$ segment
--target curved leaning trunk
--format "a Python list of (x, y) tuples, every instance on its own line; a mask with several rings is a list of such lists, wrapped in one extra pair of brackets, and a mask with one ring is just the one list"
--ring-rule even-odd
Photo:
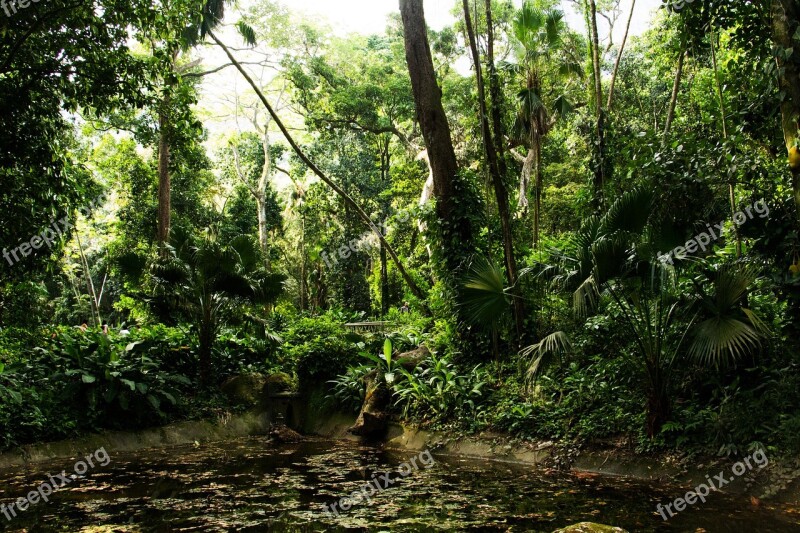
[(293, 150), (306, 166), (337, 194), (355, 211), (360, 219), (364, 222), (383, 244), (409, 288), (416, 297), (423, 301), (427, 298), (424, 293), (409, 274), (394, 249), (385, 238), (382, 232), (350, 195), (329, 178), (322, 170), (309, 159), (291, 135), (286, 127), (259, 87), (245, 70), (242, 65), (233, 55), (228, 47), (217, 37), (215, 33), (209, 30), (208, 35), (224, 52), (233, 65), (242, 75), (254, 91), (270, 115)]

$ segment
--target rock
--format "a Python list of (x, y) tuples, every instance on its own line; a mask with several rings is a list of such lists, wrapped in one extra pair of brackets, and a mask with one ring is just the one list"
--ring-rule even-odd
[(284, 425), (276, 425), (270, 430), (270, 435), (276, 442), (283, 443), (289, 443), (300, 442), (306, 439), (304, 437), (290, 428)]
[(261, 392), (265, 385), (266, 379), (263, 375), (255, 373), (231, 377), (222, 384), (221, 390), (233, 403), (252, 406), (258, 404)]
[(628, 533), (627, 531), (621, 528), (617, 527), (594, 523), (586, 522), (576, 524), (560, 529), (556, 530), (552, 533)]
[[(376, 369), (364, 377), (366, 388), (365, 400), (360, 413), (354, 425), (348, 429), (349, 433), (365, 437), (377, 437), (386, 431), (388, 418), (385, 412), (391, 399), (391, 393), (382, 376)], [(424, 345), (414, 350), (403, 353), (395, 357), (395, 364), (411, 372), (421, 361), (430, 355), (430, 351)]]
[(391, 394), (387, 385), (381, 374), (379, 380), (379, 374), (376, 369), (365, 376), (366, 388), (365, 400), (360, 413), (354, 425), (348, 429), (349, 433), (365, 437), (373, 437), (378, 436), (386, 430), (387, 424), (387, 416), (384, 411), (388, 405), (391, 398)]
[(273, 395), (294, 391), (294, 385), (290, 376), (284, 373), (275, 373), (266, 378), (263, 388), (263, 393), (266, 398), (268, 398)]
[(142, 530), (135, 526), (117, 525), (106, 525), (102, 526), (87, 526), (80, 530), (80, 533), (140, 533)]

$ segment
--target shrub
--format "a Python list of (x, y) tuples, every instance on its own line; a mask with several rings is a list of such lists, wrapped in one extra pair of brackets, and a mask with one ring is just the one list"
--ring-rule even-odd
[(463, 371), (459, 370), (448, 358), (432, 355), (412, 372), (401, 369), (402, 377), (394, 383), (395, 405), (402, 406), (403, 415), (428, 421), (442, 421), (451, 417), (473, 419), (479, 411), (481, 402), (485, 399), (489, 376), (487, 371), (479, 366)]
[(301, 387), (325, 382), (336, 377), (356, 361), (358, 350), (354, 342), (355, 338), (349, 334), (343, 325), (325, 315), (317, 318), (303, 318), (295, 322), (284, 336), (285, 342), (281, 349), (285, 359), (295, 366)]
[(364, 377), (374, 369), (368, 365), (361, 365), (359, 366), (352, 366), (348, 368), (346, 373), (329, 382), (332, 386), (332, 392), (325, 398), (331, 403), (347, 412), (358, 413), (363, 405), (365, 396), (365, 384)]
[(12, 363), (0, 365), (0, 447), (4, 448), (23, 443), (69, 437), (79, 432), (108, 428), (139, 428), (163, 423), (182, 414), (181, 398), (193, 392), (190, 379), (184, 374), (167, 369), (170, 365), (196, 369), (196, 363), (190, 366), (175, 355), (191, 353), (185, 345), (186, 338), (180, 331), (160, 326), (131, 332), (130, 336), (123, 337), (113, 332), (107, 336), (98, 330), (83, 331), (66, 327), (58, 328), (53, 336), (40, 341), (35, 349), (16, 354)]

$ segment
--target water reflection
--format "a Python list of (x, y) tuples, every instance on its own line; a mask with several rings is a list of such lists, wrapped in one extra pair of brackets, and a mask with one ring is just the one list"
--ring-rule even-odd
[[(113, 463), (55, 494), (49, 503), (39, 503), (9, 524), (0, 514), (0, 527), (12, 531), (78, 531), (88, 525), (114, 525), (106, 531), (132, 532), (211, 531), (536, 531), (549, 532), (574, 522), (589, 521), (612, 524), (634, 531), (785, 532), (800, 530), (800, 520), (770, 508), (752, 508), (746, 500), (717, 494), (705, 504), (695, 506), (666, 523), (655, 511), (656, 503), (673, 499), (678, 488), (668, 489), (617, 478), (549, 475), (528, 466), (441, 456), (430, 469), (419, 469), (404, 478), (397, 473), (400, 465), (416, 453), (389, 451), (349, 443), (318, 440), (276, 447), (260, 437), (235, 441), (197, 446), (183, 446), (124, 454), (111, 454)], [(7, 502), (28, 493), (51, 472), (62, 470), (69, 460), (35, 466), (34, 472), (0, 472), (0, 502)], [(359, 504), (335, 517), (325, 513), (326, 506), (359, 489), (376, 474), (392, 473), (397, 483), (372, 496), (372, 503)]]

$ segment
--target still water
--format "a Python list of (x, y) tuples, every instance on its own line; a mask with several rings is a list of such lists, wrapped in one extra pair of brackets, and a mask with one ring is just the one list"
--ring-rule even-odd
[[(753, 507), (747, 499), (717, 493), (665, 523), (655, 511), (656, 503), (674, 500), (686, 490), (609, 477), (592, 477), (547, 473), (528, 466), (436, 455), (430, 469), (421, 465), (405, 477), (400, 475), (400, 465), (419, 454), (408, 451), (389, 451), (350, 443), (316, 440), (290, 445), (273, 445), (263, 438), (251, 438), (228, 442), (174, 447), (111, 455), (109, 466), (97, 468), (51, 496), (49, 503), (39, 502), (10, 522), (0, 513), (0, 530), (38, 532), (91, 530), (88, 526), (111, 526), (98, 531), (136, 532), (389, 531), (505, 531), (547, 532), (576, 522), (589, 521), (619, 526), (631, 531), (781, 532), (800, 531), (800, 516), (772, 506)], [(34, 465), (30, 471), (0, 471), (0, 503), (8, 503), (31, 492), (51, 474), (73, 469), (70, 459)], [(372, 496), (372, 503), (359, 504), (335, 517), (324, 512), (326, 507), (375, 479), (375, 474), (396, 480), (392, 486)]]

